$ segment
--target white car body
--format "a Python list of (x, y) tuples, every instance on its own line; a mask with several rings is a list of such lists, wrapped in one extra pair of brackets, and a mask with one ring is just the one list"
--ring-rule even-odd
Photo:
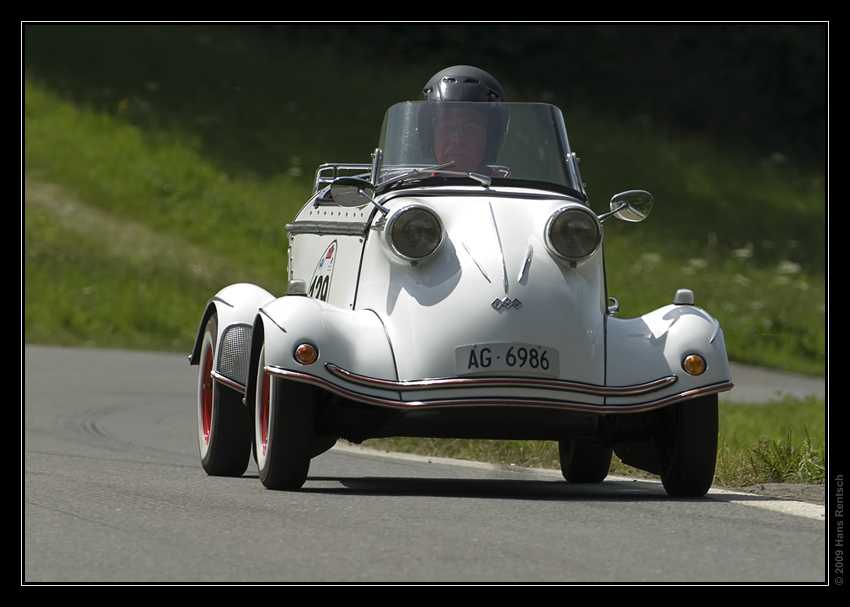
[[(454, 174), (449, 166), (430, 166), (414, 139), (425, 136), (422, 117), (434, 104), (405, 103), (390, 109), (372, 164), (326, 164), (318, 171), (314, 195), (286, 228), (290, 234), (288, 294), (278, 297), (253, 284), (229, 285), (209, 301), (191, 360), (202, 365), (199, 381), (199, 440), (203, 464), (209, 474), (242, 474), (252, 443), (263, 481), (270, 488), (298, 488), (305, 481), (310, 459), (341, 437), (355, 442), (385, 436), (559, 440), (564, 477), (573, 482), (597, 482), (604, 478), (613, 449), (625, 462), (660, 474), (672, 495), (703, 495), (711, 484), (716, 452), (716, 394), (732, 387), (722, 331), (717, 320), (696, 305), (687, 289), (677, 292), (669, 305), (629, 320), (616, 317), (617, 302), (607, 296), (599, 217), (591, 212), (558, 109), (540, 104), (498, 104), (498, 111), (510, 113), (510, 130), (496, 168), (481, 174)], [(609, 214), (631, 221), (643, 220), (651, 205), (649, 194), (637, 190), (613, 198)], [(305, 414), (279, 431), (271, 420), (303, 410)], [(226, 415), (238, 420), (238, 430), (215, 422)], [(410, 257), (421, 245), (430, 247), (422, 258)], [(572, 257), (565, 247), (589, 247)], [(204, 339), (210, 317), (215, 326)], [(596, 229), (599, 241), (589, 248)]]

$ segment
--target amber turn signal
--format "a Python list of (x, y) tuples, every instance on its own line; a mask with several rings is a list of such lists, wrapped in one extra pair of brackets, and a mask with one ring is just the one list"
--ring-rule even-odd
[(701, 356), (694, 354), (686, 356), (683, 361), (682, 366), (685, 372), (695, 376), (703, 374), (707, 367), (705, 360)]
[(306, 343), (298, 345), (295, 350), (294, 357), (297, 362), (303, 365), (313, 364), (318, 358), (318, 351), (316, 347), (311, 344)]

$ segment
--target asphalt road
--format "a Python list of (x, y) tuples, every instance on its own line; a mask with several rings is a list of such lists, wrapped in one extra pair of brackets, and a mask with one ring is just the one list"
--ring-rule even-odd
[(732, 381), (735, 385), (733, 390), (721, 394), (721, 400), (731, 400), (738, 402), (758, 404), (787, 395), (802, 398), (810, 396), (825, 398), (826, 394), (826, 383), (824, 378), (815, 378), (791, 373), (771, 371), (749, 366), (732, 363), (731, 368)]
[[(29, 347), (25, 348), (23, 442), (22, 583), (512, 583), (777, 582), (822, 583), (826, 580), (824, 506), (714, 489), (703, 499), (670, 499), (658, 483), (617, 477), (595, 486), (569, 485), (555, 472), (395, 456), (339, 446), (314, 460), (308, 480), (300, 493), (264, 490), (253, 467), (240, 479), (208, 478), (199, 465), (195, 440), (195, 370), (183, 356)], [(738, 372), (738, 386), (748, 375)]]

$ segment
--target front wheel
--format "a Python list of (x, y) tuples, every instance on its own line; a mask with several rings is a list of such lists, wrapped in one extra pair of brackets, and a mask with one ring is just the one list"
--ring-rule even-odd
[(216, 382), (213, 375), (216, 353), (217, 319), (214, 314), (206, 324), (202, 343), (198, 384), (198, 403), (197, 407), (198, 429), (198, 440), (201, 463), (207, 474), (214, 476), (241, 476), (246, 470), (249, 463), (251, 447), (251, 432), (250, 419), (240, 394)]
[(671, 497), (701, 497), (707, 493), (713, 482), (716, 463), (718, 431), (718, 396), (714, 394), (679, 403), (668, 408), (662, 412), (662, 427), (659, 448), (660, 475), (664, 488)]
[(559, 455), (562, 474), (567, 481), (573, 483), (600, 483), (607, 477), (612, 460), (613, 448), (593, 443), (571, 440), (572, 441), (563, 440), (559, 442)]
[(306, 480), (314, 447), (314, 389), (309, 385), (271, 377), (265, 370), (265, 346), (260, 350), (257, 368), (255, 411), (255, 449), (260, 480), (267, 489), (299, 490)]

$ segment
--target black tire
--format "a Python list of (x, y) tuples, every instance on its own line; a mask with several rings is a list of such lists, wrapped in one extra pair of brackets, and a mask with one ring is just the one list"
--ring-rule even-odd
[(559, 451), (561, 470), (564, 477), (569, 483), (600, 483), (606, 478), (609, 472), (614, 448), (588, 442), (560, 440), (559, 445)]
[(663, 411), (662, 435), (659, 444), (660, 475), (666, 492), (672, 497), (701, 497), (707, 493), (713, 482), (716, 464), (718, 432), (718, 396), (714, 394), (690, 400), (676, 404)]
[(269, 489), (294, 490), (301, 488), (306, 480), (315, 444), (314, 419), (314, 389), (309, 385), (271, 377), (263, 370), (265, 363), (265, 346), (260, 350), (257, 368), (255, 411), (254, 417), (256, 454), (259, 477), (264, 486)]
[(240, 394), (216, 382), (212, 376), (216, 354), (217, 319), (214, 314), (206, 324), (202, 343), (198, 384), (198, 405), (197, 409), (199, 454), (203, 468), (209, 475), (237, 477), (243, 475), (249, 464), (252, 437), (250, 419)]

